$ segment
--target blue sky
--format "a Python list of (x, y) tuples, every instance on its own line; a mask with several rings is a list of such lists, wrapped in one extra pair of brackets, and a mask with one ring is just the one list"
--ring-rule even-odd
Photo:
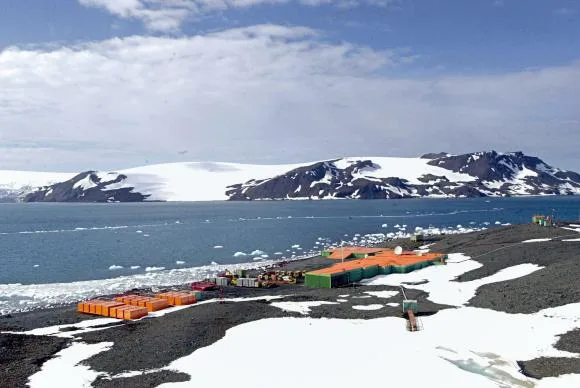
[[(455, 153), (494, 148), (500, 151), (522, 149), (563, 167), (580, 170), (580, 164), (571, 143), (580, 144), (579, 93), (570, 86), (579, 78), (580, 42), (580, 3), (572, 0), (338, 0), (61, 0), (53, 2), (37, 0), (6, 0), (0, 3), (0, 86), (11, 92), (0, 98), (0, 148), (5, 151), (0, 160), (0, 168), (49, 169), (121, 168), (152, 162), (207, 159), (263, 163), (292, 162), (345, 155), (414, 155), (422, 152), (443, 150)], [(408, 139), (436, 135), (438, 141), (422, 144)], [(359, 137), (360, 130), (379, 141), (369, 142)], [(52, 155), (40, 165), (35, 155)], [(287, 146), (273, 152), (282, 138)], [(165, 99), (152, 91), (165, 89)], [(228, 143), (236, 138), (237, 148)]]

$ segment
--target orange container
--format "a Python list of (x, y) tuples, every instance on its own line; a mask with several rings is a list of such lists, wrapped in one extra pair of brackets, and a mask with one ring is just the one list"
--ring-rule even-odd
[(77, 311), (80, 312), (84, 312), (85, 306), (86, 303), (84, 302), (79, 302), (77, 305)]
[(113, 299), (118, 302), (123, 302), (123, 300), (124, 296), (118, 296)]
[(168, 301), (164, 299), (153, 299), (145, 303), (146, 310), (150, 312), (157, 311), (167, 308), (169, 305)]
[(121, 306), (116, 309), (116, 318), (120, 319), (124, 319), (124, 312), (132, 308), (130, 307), (132, 306), (125, 305), (123, 306)]
[(101, 306), (101, 315), (106, 316), (110, 316), (110, 309), (122, 306), (125, 304), (118, 302), (112, 301), (106, 303)]
[(108, 316), (113, 318), (117, 318), (117, 310), (127, 305), (122, 304), (118, 306), (113, 306), (108, 309)]
[(131, 306), (129, 308), (123, 309), (123, 319), (130, 320), (141, 318), (148, 315), (147, 309), (139, 307)]

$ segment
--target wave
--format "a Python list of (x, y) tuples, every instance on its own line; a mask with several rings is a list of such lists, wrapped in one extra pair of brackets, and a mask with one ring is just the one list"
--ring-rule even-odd
[(470, 213), (482, 213), (503, 211), (505, 208), (493, 208), (491, 209), (480, 209), (458, 210), (447, 212), (434, 212), (413, 214), (391, 215), (356, 215), (334, 216), (300, 216), (278, 217), (264, 217), (248, 218), (228, 219), (229, 222), (259, 221), (278, 220), (286, 220), (290, 219), (294, 220), (309, 219), (356, 219), (375, 218), (379, 219), (386, 218), (412, 218), (419, 217), (442, 216), (446, 216)]

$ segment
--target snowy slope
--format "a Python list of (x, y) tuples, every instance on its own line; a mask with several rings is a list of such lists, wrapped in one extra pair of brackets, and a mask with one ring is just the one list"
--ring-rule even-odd
[(16, 200), (19, 196), (43, 186), (47, 186), (58, 182), (65, 181), (72, 178), (75, 174), (71, 173), (44, 172), (24, 171), (0, 170), (0, 201), (9, 201)]
[(376, 166), (376, 168), (363, 169), (358, 173), (352, 176), (356, 178), (363, 178), (367, 177), (374, 178), (382, 178), (397, 177), (408, 181), (412, 184), (418, 184), (423, 183), (418, 180), (421, 176), (428, 174), (446, 177), (449, 181), (456, 182), (468, 182), (476, 180), (476, 177), (463, 173), (458, 173), (436, 166), (429, 165), (430, 160), (421, 158), (378, 157), (351, 157), (338, 160), (333, 164), (340, 169), (345, 169), (359, 161), (364, 160), (371, 160)]
[(127, 187), (134, 187), (138, 192), (151, 193), (149, 200), (182, 201), (198, 201), (227, 200), (226, 187), (235, 184), (253, 179), (263, 179), (279, 175), (303, 165), (259, 165), (207, 162), (198, 162), (196, 163), (180, 163), (160, 164), (129, 169), (119, 172), (129, 177), (122, 183)]
[[(505, 154), (489, 151), (461, 155), (431, 154), (418, 158), (372, 157), (353, 157), (297, 164), (264, 165), (206, 162), (159, 164), (111, 172), (86, 171), (75, 176), (39, 173), (39, 177), (54, 178), (66, 178), (56, 184), (48, 185), (40, 180), (20, 191), (27, 194), (21, 198), (28, 202), (101, 202), (238, 200), (295, 199), (385, 199), (423, 197), (442, 198), (529, 195), (580, 195), (580, 174), (557, 169), (534, 157), (527, 156), (519, 152)], [(39, 183), (47, 185), (37, 190), (29, 190)], [(13, 173), (23, 183), (30, 175), (19, 176)], [(10, 187), (17, 187), (19, 182), (15, 180)], [(0, 174), (0, 189), (3, 180)]]

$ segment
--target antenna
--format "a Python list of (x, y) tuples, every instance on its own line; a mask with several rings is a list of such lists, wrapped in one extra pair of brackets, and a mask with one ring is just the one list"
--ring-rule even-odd
[(403, 248), (401, 246), (397, 246), (394, 250), (395, 255), (401, 255), (403, 252)]

